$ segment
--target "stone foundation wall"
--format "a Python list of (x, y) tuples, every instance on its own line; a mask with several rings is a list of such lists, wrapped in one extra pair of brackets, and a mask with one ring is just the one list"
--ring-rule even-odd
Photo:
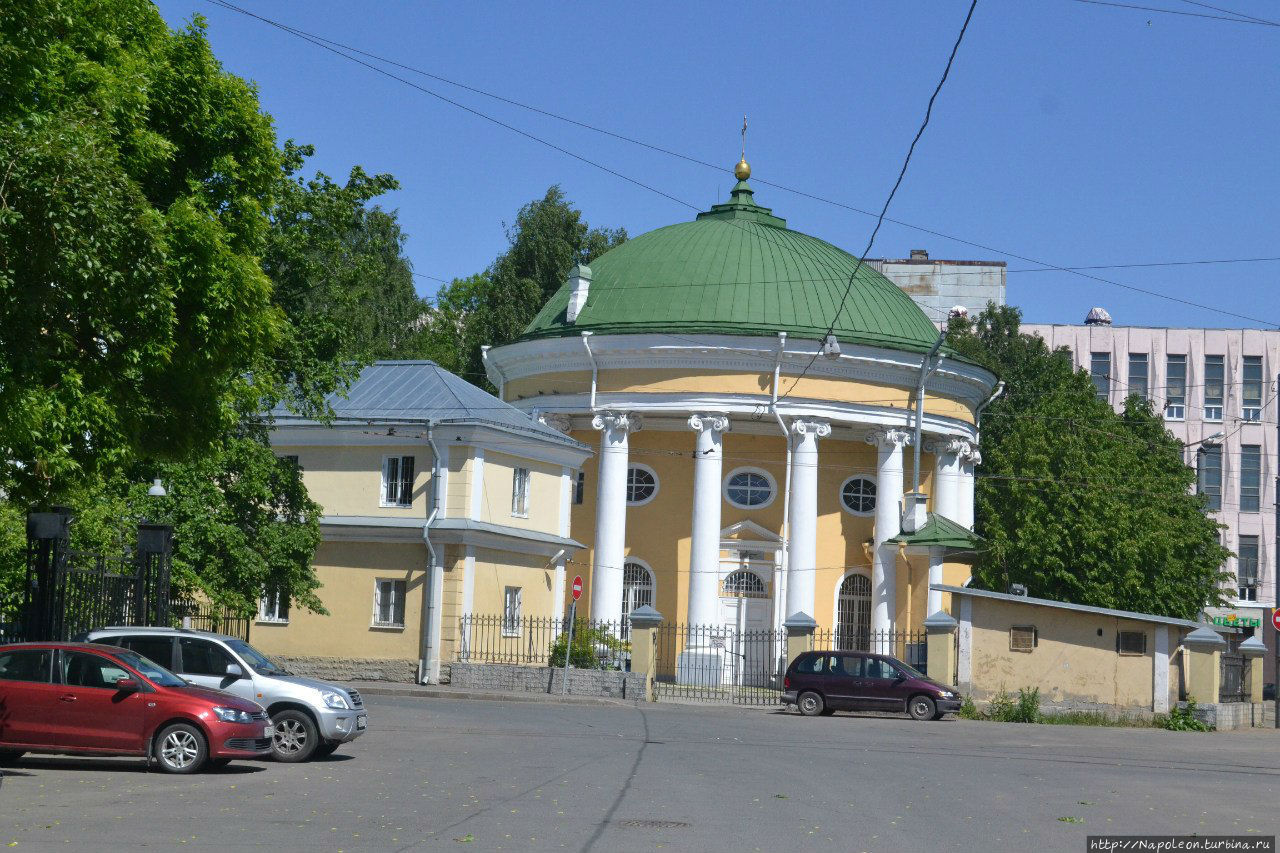
[[(462, 663), (455, 662), (449, 665), (449, 683), (457, 687), (486, 690), (559, 694), (562, 690), (564, 670), (560, 668), (517, 666), (513, 665)], [(570, 669), (567, 694), (575, 695), (640, 700), (644, 699), (644, 679), (642, 674), (610, 670)]]
[(273, 655), (273, 658), (294, 674), (336, 682), (365, 681), (384, 681), (416, 683), (418, 672), (418, 660), (323, 657), (313, 657)]
[[(1274, 727), (1274, 712), (1273, 703), (1244, 703), (1219, 703), (1197, 704), (1195, 714), (1196, 718), (1214, 727), (1219, 731), (1224, 731), (1254, 727)], [(1186, 707), (1186, 702), (1181, 702), (1179, 707)]]

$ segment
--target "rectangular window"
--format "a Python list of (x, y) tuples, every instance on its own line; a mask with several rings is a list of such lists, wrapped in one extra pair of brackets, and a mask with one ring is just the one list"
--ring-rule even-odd
[(1258, 587), (1259, 536), (1242, 536), (1239, 539), (1237, 554), (1237, 570), (1238, 596), (1240, 600), (1249, 601), (1257, 601)]
[(577, 475), (574, 489), (573, 502), (576, 505), (581, 505), (584, 501), (585, 479), (585, 472), (580, 471)]
[(374, 621), (374, 627), (404, 627), (406, 584), (405, 580), (379, 579), (375, 582)]
[(1034, 626), (1012, 626), (1010, 630), (1010, 651), (1030, 653), (1038, 644), (1038, 632)]
[(530, 473), (529, 469), (521, 467), (514, 467), (513, 472), (512, 499), (511, 504), (511, 515), (517, 517), (527, 517), (529, 508), (529, 491)]
[(33, 650), (15, 649), (0, 654), (0, 680), (45, 683), (50, 683), (51, 679), (53, 651), (47, 650)]
[(1206, 445), (1202, 447), (1199, 453), (1197, 478), (1198, 482), (1198, 493), (1207, 496), (1207, 509), (1211, 511), (1221, 511), (1222, 473), (1222, 447)]
[(381, 506), (407, 507), (412, 505), (415, 457), (411, 456), (384, 457)]
[(300, 457), (295, 454), (286, 454), (279, 457), (282, 461), (287, 462), (300, 469)]
[(1241, 449), (1240, 476), (1240, 510), (1244, 512), (1256, 512), (1260, 510), (1261, 467), (1261, 447), (1257, 445), (1244, 445)]
[(1261, 416), (1263, 393), (1263, 369), (1261, 356), (1245, 356), (1243, 360), (1242, 383), (1242, 420), (1255, 422), (1261, 420)]
[(1110, 353), (1093, 352), (1091, 356), (1090, 374), (1099, 399), (1105, 402), (1109, 399), (1110, 381)]
[(1170, 420), (1183, 420), (1185, 416), (1186, 390), (1186, 355), (1168, 355), (1166, 365), (1166, 394), (1165, 417)]
[(1120, 631), (1117, 635), (1117, 652), (1122, 655), (1145, 655), (1147, 646), (1147, 635), (1140, 631)]
[(521, 627), (521, 613), (522, 591), (520, 587), (507, 586), (504, 590), (503, 636), (519, 636)]
[(1144, 353), (1129, 353), (1128, 385), (1127, 394), (1135, 394), (1144, 399), (1148, 398), (1149, 367), (1148, 362), (1148, 355)]
[(1204, 418), (1208, 421), (1221, 421), (1223, 417), (1224, 393), (1224, 357), (1220, 355), (1205, 355), (1205, 365)]
[(289, 595), (282, 594), (277, 590), (272, 589), (268, 591), (260, 598), (258, 618), (258, 622), (281, 623), (287, 623), (289, 619)]

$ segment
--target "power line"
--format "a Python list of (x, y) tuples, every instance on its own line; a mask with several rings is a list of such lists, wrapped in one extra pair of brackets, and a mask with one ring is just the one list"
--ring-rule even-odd
[(1273, 21), (1248, 15), (1219, 7), (1210, 5), (1196, 0), (1182, 0), (1187, 4), (1209, 9), (1258, 23), (1280, 26), (1280, 22)]
[[(206, 0), (218, 6), (256, 19), (332, 52), (497, 124), (520, 135), (538, 142), (697, 211), (696, 206), (648, 186), (533, 135), (403, 79), (330, 47), (335, 46), (526, 110), (723, 173), (724, 168), (703, 160), (474, 87), (266, 18), (222, 0)], [(1173, 302), (1271, 327), (1280, 327), (1278, 323), (1100, 277), (1077, 269), (1066, 267), (883, 215), (883, 221), (968, 246), (1041, 266), (1045, 271), (1054, 270)], [(756, 178), (756, 183), (862, 215), (880, 218), (871, 211), (772, 181)]]
[(1164, 8), (1117, 2), (1110, 0), (1073, 0), (1075, 2), (1106, 7), (1147, 11), (1182, 16), (1265, 26), (1280, 26), (1280, 24), (1255, 19), (1240, 17), (1231, 17), (1175, 10)]

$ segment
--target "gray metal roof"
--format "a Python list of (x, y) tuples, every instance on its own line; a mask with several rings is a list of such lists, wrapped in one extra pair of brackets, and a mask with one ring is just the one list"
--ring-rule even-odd
[[(455, 375), (429, 360), (378, 361), (364, 368), (345, 395), (331, 394), (325, 399), (335, 414), (335, 421), (390, 422), (474, 423), (527, 434), (558, 443), (579, 447), (585, 446)], [(302, 417), (278, 405), (271, 414), (277, 423), (290, 425), (319, 424), (315, 420)]]
[(953, 594), (986, 598), (1017, 603), (1084, 612), (1136, 621), (1167, 624), (1190, 628), (1209, 627), (1222, 633), (1233, 633), (1235, 629), (1222, 630), (1222, 626), (1217, 626), (1176, 618), (1136, 612), (1097, 607), (1053, 600), (997, 592), (969, 587), (962, 587), (940, 584), (931, 584), (930, 589)]

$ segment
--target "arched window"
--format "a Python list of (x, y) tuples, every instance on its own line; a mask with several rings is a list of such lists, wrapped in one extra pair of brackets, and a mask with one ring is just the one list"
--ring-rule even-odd
[(626, 495), (628, 504), (635, 506), (648, 503), (656, 494), (658, 487), (657, 475), (650, 467), (642, 465), (633, 465), (628, 470)]
[(726, 597), (747, 598), (768, 598), (768, 592), (764, 581), (754, 572), (744, 569), (739, 569), (728, 575), (722, 583), (722, 596)]
[(871, 581), (867, 576), (859, 574), (850, 574), (842, 581), (837, 598), (837, 619), (836, 648), (843, 650), (870, 650), (871, 598)]
[(765, 472), (755, 469), (739, 469), (730, 473), (725, 482), (725, 495), (728, 502), (738, 508), (749, 509), (761, 508), (771, 503), (775, 491), (773, 481)]
[(856, 515), (861, 515), (865, 516), (873, 514), (875, 509), (877, 492), (875, 480), (862, 476), (855, 476), (846, 480), (841, 489), (841, 501), (846, 510)]
[(626, 560), (624, 566), (622, 612), (622, 635), (624, 639), (629, 635), (630, 626), (628, 617), (633, 610), (642, 606), (654, 606), (655, 583), (653, 574), (645, 565), (635, 560)]

